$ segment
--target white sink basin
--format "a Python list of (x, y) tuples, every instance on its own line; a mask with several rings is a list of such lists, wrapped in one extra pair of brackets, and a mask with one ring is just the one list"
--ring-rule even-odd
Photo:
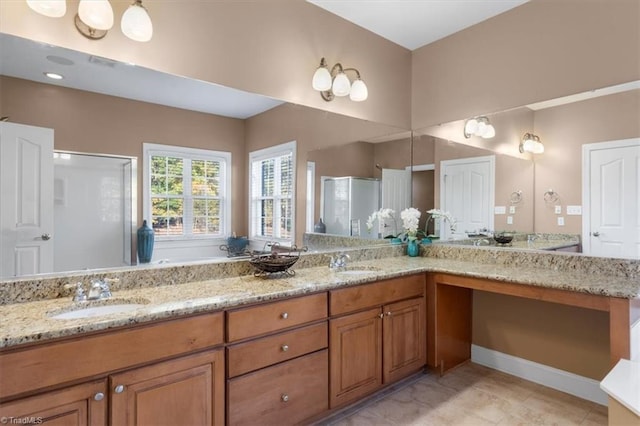
[(129, 312), (145, 306), (144, 304), (136, 303), (122, 303), (120, 304), (114, 304), (99, 306), (94, 306), (81, 309), (73, 310), (53, 315), (50, 315), (50, 318), (64, 320), (89, 318), (101, 316), (118, 313)]

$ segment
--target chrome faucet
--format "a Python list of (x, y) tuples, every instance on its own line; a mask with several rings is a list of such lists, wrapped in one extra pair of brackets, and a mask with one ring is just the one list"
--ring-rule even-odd
[(104, 278), (106, 279), (93, 279), (89, 288), (88, 295), (82, 282), (76, 283), (75, 292), (73, 298), (73, 302), (83, 302), (89, 300), (100, 300), (112, 297), (110, 286), (110, 283), (119, 281), (119, 278), (111, 279)]
[(349, 255), (345, 253), (339, 253), (335, 258), (331, 256), (329, 267), (332, 270), (338, 270), (346, 268), (347, 264), (347, 259), (351, 259)]

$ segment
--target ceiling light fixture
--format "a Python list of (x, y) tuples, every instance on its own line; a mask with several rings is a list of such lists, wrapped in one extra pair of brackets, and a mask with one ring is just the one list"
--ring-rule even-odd
[[(368, 90), (366, 85), (362, 79), (358, 70), (354, 68), (345, 68), (338, 62), (329, 70), (326, 60), (322, 57), (320, 65), (315, 72), (312, 81), (312, 87), (316, 90), (320, 92), (322, 98), (326, 101), (332, 101), (336, 96), (341, 97), (349, 95), (350, 99), (357, 102), (363, 101), (368, 98)], [(355, 72), (356, 78), (352, 83), (345, 72), (350, 71)]]
[[(102, 39), (113, 26), (114, 18), (113, 8), (108, 0), (79, 0), (78, 11), (74, 19), (75, 26), (81, 34), (90, 39), (95, 40)], [(141, 0), (135, 0), (122, 16), (121, 27), (123, 34), (134, 41), (145, 42), (151, 40), (153, 33), (153, 26), (148, 13)], [(66, 0), (26, 0), (30, 8), (40, 14), (51, 17), (62, 17), (66, 12)]]
[(535, 154), (542, 154), (544, 151), (544, 146), (540, 140), (538, 136), (531, 133), (526, 133), (523, 137), (520, 143), (519, 148), (519, 152), (522, 153), (529, 152)]
[(464, 137), (469, 138), (473, 136), (481, 137), (487, 139), (495, 137), (496, 134), (494, 126), (490, 124), (488, 117), (484, 116), (478, 116), (465, 121), (464, 130)]

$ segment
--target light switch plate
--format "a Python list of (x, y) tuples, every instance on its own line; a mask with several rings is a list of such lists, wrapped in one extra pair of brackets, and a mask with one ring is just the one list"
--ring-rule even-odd
[(506, 207), (504, 206), (495, 206), (494, 213), (497, 215), (506, 214)]
[(555, 208), (555, 214), (561, 214), (562, 212), (562, 206), (558, 205), (556, 205)]
[(566, 207), (566, 214), (569, 215), (581, 215), (582, 213), (582, 206), (578, 205), (570, 205)]
[(509, 206), (509, 213), (511, 214), (515, 214), (516, 212), (516, 207), (514, 206)]
[(557, 218), (557, 222), (558, 226), (564, 226), (565, 224), (564, 217), (561, 216)]
[(507, 216), (507, 224), (512, 225), (513, 223), (513, 217), (511, 216)]

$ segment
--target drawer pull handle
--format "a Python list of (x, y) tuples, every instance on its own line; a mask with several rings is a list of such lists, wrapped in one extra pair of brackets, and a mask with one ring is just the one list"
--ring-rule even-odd
[(94, 400), (96, 401), (100, 401), (104, 399), (104, 393), (100, 392), (99, 392), (94, 395)]
[(124, 390), (124, 386), (122, 385), (118, 385), (114, 388), (114, 392), (117, 394), (119, 394), (123, 392)]
[(289, 346), (285, 344), (286, 345), (282, 345), (281, 348), (281, 349), (283, 352), (287, 352), (289, 350)]
[(290, 397), (286, 394), (282, 394), (281, 397), (281, 401), (284, 402), (288, 402), (289, 398)]
[(288, 318), (288, 314), (287, 312), (283, 312), (281, 315), (282, 320), (283, 319), (287, 319)]

